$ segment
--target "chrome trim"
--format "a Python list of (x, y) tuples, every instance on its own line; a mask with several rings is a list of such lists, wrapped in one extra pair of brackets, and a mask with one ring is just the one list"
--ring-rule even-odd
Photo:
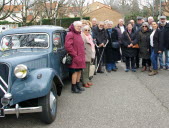
[(0, 84), (0, 89), (6, 94), (7, 93), (1, 85)]
[(18, 118), (19, 116), (19, 114), (28, 113), (35, 113), (42, 112), (42, 106), (34, 107), (20, 108), (19, 109), (19, 105), (17, 103), (15, 108), (5, 109), (4, 110), (5, 115), (12, 114), (16, 114), (17, 116)]
[(11, 76), (10, 71), (11, 73), (10, 65), (8, 63), (0, 62), (0, 64), (6, 64), (9, 69), (8, 80), (8, 86), (10, 82), (10, 74)]
[(8, 85), (6, 83), (2, 78), (0, 75), (0, 79), (2, 82), (6, 87), (8, 90)]

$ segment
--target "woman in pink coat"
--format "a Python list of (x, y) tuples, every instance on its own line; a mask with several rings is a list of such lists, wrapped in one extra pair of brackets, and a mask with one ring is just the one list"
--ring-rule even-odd
[(72, 72), (72, 87), (71, 89), (73, 93), (81, 93), (79, 92), (84, 91), (84, 89), (80, 87), (79, 83), (80, 81), (81, 73), (82, 69), (86, 68), (85, 59), (85, 50), (84, 43), (81, 36), (81, 32), (82, 22), (78, 21), (76, 21), (71, 25), (70, 25), (68, 34), (66, 36), (65, 47), (69, 55), (71, 55), (73, 57), (72, 64), (67, 66), (69, 67), (71, 74)]

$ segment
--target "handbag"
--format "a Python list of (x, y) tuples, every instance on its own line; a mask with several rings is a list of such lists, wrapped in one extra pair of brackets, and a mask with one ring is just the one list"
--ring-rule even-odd
[(120, 46), (119, 42), (111, 42), (112, 49), (113, 48), (120, 48)]
[(89, 73), (89, 77), (93, 77), (95, 70), (95, 65), (91, 64), (90, 66)]
[(64, 58), (63, 56), (62, 63), (64, 64), (71, 65), (72, 63), (72, 56), (68, 54), (66, 54)]
[[(136, 44), (131, 47), (133, 48), (139, 48), (139, 46), (140, 45)], [(130, 41), (131, 43), (132, 41), (128, 33), (126, 32), (128, 37)]]
[(139, 48), (139, 46), (140, 45), (137, 44), (133, 45), (132, 49), (133, 48)]

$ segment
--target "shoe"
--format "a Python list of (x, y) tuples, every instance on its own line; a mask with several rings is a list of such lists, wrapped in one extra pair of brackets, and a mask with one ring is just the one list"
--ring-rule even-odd
[(146, 66), (143, 66), (142, 70), (140, 71), (142, 72), (146, 71)]
[(110, 73), (111, 71), (112, 70), (108, 70), (106, 71)]
[(129, 69), (125, 69), (125, 72), (129, 72)]
[(152, 71), (151, 67), (149, 67), (146, 69), (150, 72), (152, 72)]
[(90, 86), (94, 85), (92, 84), (94, 83), (88, 83), (90, 82), (86, 83)]
[(118, 70), (116, 69), (112, 69), (112, 71), (116, 72)]
[(81, 91), (77, 89), (76, 84), (72, 84), (72, 88), (71, 89), (72, 93), (79, 93), (80, 95)]
[(132, 69), (132, 72), (136, 72), (136, 69)]
[(86, 88), (90, 88), (91, 87), (87, 84), (84, 84), (82, 85)]
[(158, 69), (163, 70), (163, 66), (159, 66), (161, 67)]
[(153, 71), (149, 73), (149, 76), (152, 76), (158, 74), (158, 71), (156, 70), (151, 70)]
[(81, 87), (81, 84), (80, 86), (79, 81), (76, 85), (76, 88), (80, 91), (85, 91), (85, 89)]
[(97, 73), (105, 73), (102, 71), (97, 71)]

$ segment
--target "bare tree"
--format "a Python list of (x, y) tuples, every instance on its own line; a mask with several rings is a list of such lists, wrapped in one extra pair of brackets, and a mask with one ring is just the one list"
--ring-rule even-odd
[(51, 22), (51, 24), (55, 24), (56, 26), (56, 20), (58, 16), (59, 12), (59, 9), (61, 12), (61, 7), (63, 12), (64, 9), (67, 9), (65, 8), (62, 8), (65, 3), (66, 3), (67, 0), (56, 0), (58, 1), (50, 0), (41, 0), (41, 4), (38, 6), (41, 6), (40, 13), (41, 20), (42, 19), (49, 19)]
[(127, 0), (104, 0), (104, 2), (107, 6), (108, 5), (113, 9), (115, 9), (124, 14), (126, 14), (130, 13), (132, 5), (131, 3), (133, 3), (131, 1)]
[(76, 10), (81, 20), (83, 18), (84, 14), (88, 12), (89, 10), (89, 6), (88, 8), (89, 2), (86, 3), (84, 0), (72, 0), (74, 1), (69, 1), (69, 5), (75, 8), (73, 9)]
[(31, 23), (35, 21), (39, 13), (39, 10), (37, 4), (40, 2), (37, 0), (38, 1), (25, 0), (21, 0), (16, 2), (17, 3), (16, 8), (20, 11), (21, 15), (19, 16), (16, 15), (15, 17), (10, 16), (10, 18), (14, 20), (15, 22), (19, 22), (22, 23), (23, 27), (24, 26)]
[(2, 0), (0, 3), (0, 20), (3, 20), (9, 17), (12, 13), (15, 7), (14, 5), (16, 1), (14, 0)]

